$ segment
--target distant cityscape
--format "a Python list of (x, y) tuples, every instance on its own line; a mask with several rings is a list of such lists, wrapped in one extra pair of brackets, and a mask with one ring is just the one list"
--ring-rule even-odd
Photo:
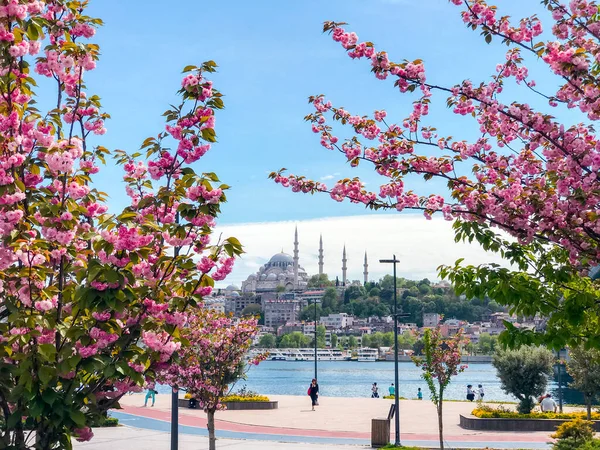
[[(389, 358), (393, 344), (393, 277), (388, 275), (377, 281), (369, 281), (367, 252), (363, 262), (363, 280), (348, 281), (346, 250), (344, 246), (341, 257), (341, 279), (337, 275), (333, 281), (323, 271), (323, 244), (321, 238), (319, 248), (319, 273), (309, 276), (300, 264), (298, 230), (295, 229), (293, 255), (282, 252), (276, 254), (254, 274), (249, 275), (240, 287), (233, 285), (217, 290), (205, 302), (205, 308), (238, 316), (260, 315), (261, 330), (255, 341), (256, 347), (288, 349), (314, 346), (315, 321), (317, 325), (317, 346), (322, 349), (334, 349), (348, 351), (345, 358), (355, 349), (354, 356), (363, 348), (377, 349), (376, 358)], [(499, 305), (486, 299), (468, 299), (463, 296), (456, 296), (448, 282), (417, 281), (402, 279), (397, 280), (398, 307), (406, 316), (398, 325), (399, 344), (402, 355), (407, 356), (420, 352), (419, 338), (425, 329), (440, 326), (443, 336), (452, 336), (461, 329), (470, 342), (466, 351), (472, 355), (491, 354), (498, 336), (505, 328), (505, 321), (517, 326), (541, 330), (546, 323), (542, 317), (519, 317), (510, 314)], [(369, 359), (374, 354), (369, 350)]]

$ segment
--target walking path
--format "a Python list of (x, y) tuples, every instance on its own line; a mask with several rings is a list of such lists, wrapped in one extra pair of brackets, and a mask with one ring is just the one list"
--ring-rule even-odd
[[(380, 399), (320, 398), (320, 405), (315, 412), (311, 412), (309, 403), (304, 397), (292, 396), (270, 396), (279, 402), (279, 409), (256, 411), (221, 411), (217, 413), (216, 423), (217, 437), (221, 439), (242, 439), (246, 440), (329, 445), (370, 445), (370, 434), (371, 418), (386, 417), (391, 401)], [(548, 448), (549, 433), (541, 432), (518, 433), (514, 432), (484, 432), (464, 430), (458, 426), (459, 414), (468, 414), (476, 405), (466, 402), (450, 402), (444, 405), (445, 440), (450, 448)], [(427, 401), (406, 400), (400, 402), (401, 440), (404, 445), (438, 447), (437, 418), (434, 405)], [(160, 395), (154, 407), (143, 408), (143, 395), (131, 395), (120, 401), (124, 409), (111, 413), (124, 424), (141, 429), (168, 432), (170, 428), (170, 396)], [(180, 434), (185, 435), (206, 436), (206, 416), (202, 411), (179, 408)]]

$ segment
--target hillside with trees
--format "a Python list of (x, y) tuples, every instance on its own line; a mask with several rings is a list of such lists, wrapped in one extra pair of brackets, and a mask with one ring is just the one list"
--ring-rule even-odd
[[(402, 320), (422, 326), (423, 313), (440, 313), (446, 318), (453, 318), (470, 322), (481, 321), (494, 312), (502, 311), (502, 307), (488, 299), (467, 299), (456, 295), (450, 287), (443, 287), (435, 286), (426, 278), (419, 281), (397, 278), (398, 303), (404, 313), (410, 314)], [(334, 284), (325, 275), (311, 277), (311, 287), (326, 287), (322, 303), (317, 309), (317, 317), (325, 316), (332, 313), (343, 312), (362, 318), (376, 316), (381, 317), (389, 315), (393, 308), (393, 276), (387, 275), (376, 282), (370, 282), (363, 286), (353, 284), (346, 289), (342, 298), (338, 298), (335, 288), (330, 286)], [(300, 316), (300, 320), (314, 320), (314, 308), (310, 306), (304, 309)]]

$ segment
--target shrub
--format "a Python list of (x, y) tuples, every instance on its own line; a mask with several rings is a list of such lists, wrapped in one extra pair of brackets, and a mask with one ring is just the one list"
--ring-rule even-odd
[[(383, 399), (393, 399), (391, 400), (395, 399), (395, 396), (394, 395), (387, 395), (383, 396)], [(407, 398), (401, 396), (400, 395), (399, 400), (406, 400)]]
[(580, 450), (600, 450), (600, 439), (591, 439), (583, 444), (580, 448)]
[(550, 436), (558, 441), (553, 444), (553, 450), (575, 450), (580, 449), (583, 445), (592, 441), (594, 434), (593, 423), (589, 421), (578, 418), (568, 422), (564, 423), (557, 428), (557, 431)]
[(508, 394), (514, 395), (519, 401), (519, 412), (525, 414), (530, 413), (534, 405), (534, 398), (544, 393), (546, 389), (548, 378), (553, 372), (554, 357), (548, 349), (540, 347), (524, 346), (515, 350), (500, 350), (495, 353), (492, 364), (496, 368), (498, 377), (501, 382), (502, 389)]

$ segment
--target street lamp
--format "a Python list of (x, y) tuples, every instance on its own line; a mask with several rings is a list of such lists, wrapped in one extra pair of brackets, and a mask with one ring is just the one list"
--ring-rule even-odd
[(400, 446), (400, 432), (399, 409), (399, 380), (398, 365), (399, 361), (398, 350), (398, 315), (396, 277), (396, 264), (400, 262), (394, 254), (392, 260), (380, 260), (380, 263), (388, 263), (393, 264), (393, 278), (394, 290), (393, 294), (394, 298), (394, 350), (395, 372), (395, 396), (394, 400), (395, 404), (395, 446)]
[(315, 364), (314, 373), (314, 377), (317, 381), (318, 380), (317, 375), (317, 301), (315, 298), (314, 303), (314, 366)]
[(563, 404), (562, 381), (562, 376), (563, 364), (561, 363), (560, 354), (561, 350), (560, 350), (558, 351), (557, 352), (557, 361), (556, 365), (558, 381), (558, 386), (559, 408), (559, 412), (562, 413), (563, 411)]
[(172, 394), (171, 398), (172, 402), (171, 411), (171, 450), (178, 450), (178, 398), (179, 400), (178, 390), (176, 387), (172, 387)]

